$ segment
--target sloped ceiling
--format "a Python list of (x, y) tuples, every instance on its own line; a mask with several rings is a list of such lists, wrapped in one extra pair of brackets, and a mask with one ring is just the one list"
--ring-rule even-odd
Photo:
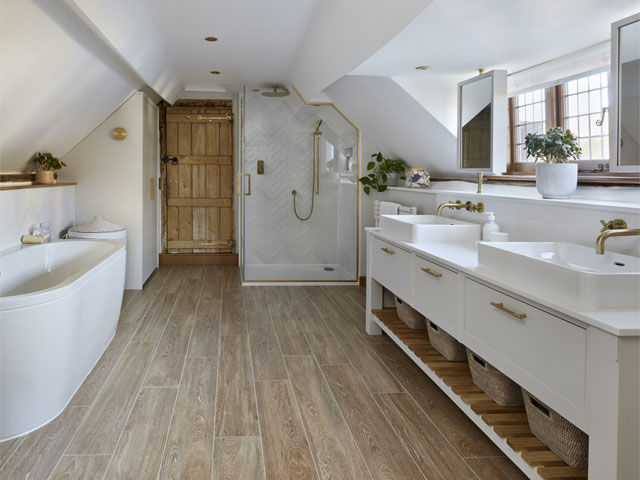
[[(0, 172), (33, 170), (28, 160), (35, 151), (48, 151), (61, 157), (95, 128), (135, 91), (142, 89), (156, 100), (174, 101), (182, 95), (196, 97), (199, 92), (238, 92), (245, 83), (265, 87), (277, 83), (298, 83), (306, 98), (322, 96), (323, 89), (353, 69), (405, 27), (431, 0), (404, 0), (400, 2), (369, 2), (364, 0), (239, 0), (230, 2), (222, 0), (112, 0), (105, 2), (90, 0), (0, 0), (1, 16), (0, 24), (1, 64)], [(206, 43), (205, 36), (218, 36), (219, 42)], [(219, 70), (221, 75), (211, 76), (210, 70)]]

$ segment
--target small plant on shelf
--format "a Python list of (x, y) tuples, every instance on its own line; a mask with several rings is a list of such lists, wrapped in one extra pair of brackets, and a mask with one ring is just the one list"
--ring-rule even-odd
[(372, 154), (372, 160), (367, 164), (367, 169), (370, 173), (366, 176), (360, 177), (359, 182), (363, 184), (363, 190), (368, 196), (372, 189), (380, 192), (384, 192), (387, 188), (389, 184), (395, 185), (397, 174), (405, 173), (405, 166), (402, 160), (387, 158), (384, 157), (380, 151), (376, 154)]
[[(525, 149), (527, 156), (535, 159), (536, 165), (536, 187), (543, 198), (570, 198), (577, 188), (577, 177), (578, 167), (576, 161), (580, 158), (581, 150), (577, 139), (570, 130), (563, 131), (562, 127), (553, 127), (545, 134), (528, 134), (525, 139)], [(568, 162), (574, 160), (573, 164)]]
[(578, 160), (581, 154), (581, 148), (579, 147), (578, 140), (570, 130), (563, 131), (562, 127), (553, 127), (545, 134), (539, 134), (529, 133), (525, 139), (525, 149), (528, 157), (534, 157), (536, 162), (541, 160), (547, 163), (566, 163), (571, 159)]
[(58, 158), (47, 152), (43, 153), (37, 152), (33, 158), (33, 162), (36, 164), (36, 183), (41, 184), (54, 184), (54, 171), (59, 170), (66, 166), (66, 164)]

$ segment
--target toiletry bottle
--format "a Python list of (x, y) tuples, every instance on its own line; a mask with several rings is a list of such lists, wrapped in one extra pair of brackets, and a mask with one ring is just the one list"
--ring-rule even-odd
[(500, 230), (499, 225), (495, 223), (495, 217), (494, 212), (486, 212), (488, 216), (488, 222), (485, 223), (482, 230), (483, 241), (488, 241), (488, 237), (489, 237), (488, 233), (493, 232), (499, 232)]

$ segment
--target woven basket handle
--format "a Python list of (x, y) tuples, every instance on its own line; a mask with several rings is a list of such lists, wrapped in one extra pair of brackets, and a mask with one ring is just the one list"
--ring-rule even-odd
[(545, 406), (534, 398), (529, 396), (531, 405), (535, 408), (546, 417), (550, 419), (551, 417), (551, 413), (550, 409)]
[(432, 329), (436, 332), (439, 332), (439, 327), (432, 322), (430, 320), (429, 324)]
[(476, 355), (472, 353), (472, 357), (475, 362), (484, 369), (486, 370), (487, 368), (487, 363), (482, 359)]

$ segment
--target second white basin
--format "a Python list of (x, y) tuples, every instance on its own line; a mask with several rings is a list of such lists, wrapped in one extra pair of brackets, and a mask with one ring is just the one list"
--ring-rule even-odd
[(481, 230), (481, 225), (434, 215), (381, 215), (379, 224), (381, 233), (407, 243), (424, 243), (431, 242), (435, 243), (454, 242), (473, 242), (480, 240)]
[(478, 247), (478, 261), (480, 266), (495, 272), (515, 286), (523, 286), (551, 297), (569, 302), (584, 309), (623, 310), (640, 308), (640, 258), (611, 252), (601, 255), (595, 254), (595, 248), (561, 242), (507, 242), (505, 243), (480, 243)]

